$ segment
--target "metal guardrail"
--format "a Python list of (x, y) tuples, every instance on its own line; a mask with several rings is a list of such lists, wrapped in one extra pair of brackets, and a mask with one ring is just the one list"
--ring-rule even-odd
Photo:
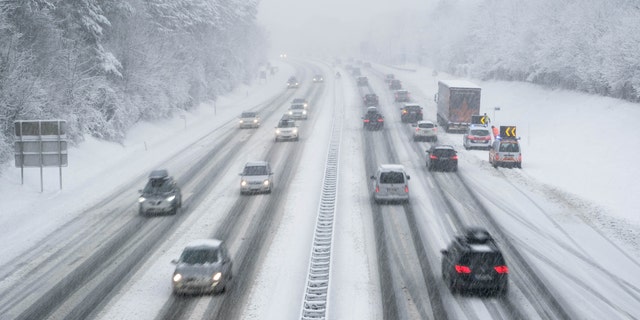
[(325, 168), (320, 201), (315, 229), (310, 261), (300, 318), (304, 320), (317, 319), (325, 319), (328, 308), (328, 291), (330, 283), (331, 253), (332, 248), (334, 217), (337, 200), (339, 159), (339, 152), (341, 140), (342, 124), (342, 117), (336, 112), (334, 116), (332, 132)]

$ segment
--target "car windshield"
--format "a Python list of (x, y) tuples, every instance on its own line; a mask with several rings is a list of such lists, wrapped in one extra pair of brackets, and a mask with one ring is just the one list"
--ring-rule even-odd
[(515, 142), (502, 142), (500, 145), (499, 151), (502, 152), (519, 152), (519, 144)]
[(291, 127), (295, 127), (295, 122), (286, 120), (284, 121), (280, 121), (278, 127), (283, 128)]
[(394, 171), (390, 172), (382, 172), (380, 176), (380, 181), (378, 181), (382, 184), (400, 184), (405, 182), (404, 179), (404, 174), (401, 172), (397, 172)]
[(470, 130), (470, 134), (476, 136), (489, 136), (489, 131), (485, 129), (472, 129), (474, 130)]
[(434, 124), (430, 123), (420, 123), (419, 126), (421, 128), (434, 128)]
[(267, 175), (268, 173), (266, 166), (245, 166), (243, 173), (243, 175)]
[(290, 109), (304, 109), (304, 105), (300, 104), (294, 104), (296, 105), (291, 105)]
[(459, 261), (461, 265), (471, 266), (472, 268), (479, 269), (492, 270), (494, 266), (501, 265), (505, 264), (504, 260), (502, 256), (499, 252), (475, 252), (462, 255)]
[(184, 250), (180, 258), (180, 262), (188, 264), (198, 264), (213, 263), (219, 261), (219, 250), (216, 248), (191, 248)]
[(250, 112), (243, 112), (241, 115), (242, 118), (252, 118), (256, 116), (256, 113)]
[(161, 193), (170, 192), (172, 191), (172, 187), (169, 179), (161, 178), (163, 179), (150, 179), (144, 189), (143, 192), (148, 194), (157, 193)]

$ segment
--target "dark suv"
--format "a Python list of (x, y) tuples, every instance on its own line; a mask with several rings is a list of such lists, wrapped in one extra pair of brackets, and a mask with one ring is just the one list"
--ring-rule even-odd
[(167, 212), (175, 214), (182, 204), (182, 198), (181, 191), (174, 179), (168, 175), (168, 171), (164, 169), (159, 170), (154, 170), (150, 173), (148, 181), (144, 189), (140, 190), (141, 195), (138, 199), (139, 205), (139, 214), (154, 213), (163, 213)]
[(501, 252), (489, 232), (481, 228), (467, 228), (462, 236), (456, 236), (454, 240), (446, 250), (441, 250), (442, 255), (442, 273), (443, 279), (452, 293), (471, 290), (476, 290), (482, 292), (489, 292), (503, 295), (507, 293), (508, 289), (508, 268)]
[(405, 123), (410, 122), (412, 123), (423, 120), (423, 116), (422, 107), (416, 104), (406, 104), (400, 109), (401, 111), (401, 121)]
[(429, 171), (435, 170), (452, 171), (457, 171), (458, 165), (458, 158), (456, 150), (452, 146), (448, 145), (433, 145), (430, 149), (426, 150), (426, 165)]
[(363, 125), (364, 129), (371, 130), (379, 130), (383, 129), (384, 125), (384, 117), (378, 112), (376, 107), (367, 107), (367, 111), (363, 117), (362, 116), (363, 121)]

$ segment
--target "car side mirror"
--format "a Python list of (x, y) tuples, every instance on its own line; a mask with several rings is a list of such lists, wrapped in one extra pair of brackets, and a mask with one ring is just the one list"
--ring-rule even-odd
[(408, 175), (406, 176), (407, 180), (410, 180), (410, 176)]
[(370, 176), (371, 181), (372, 180), (376, 180), (375, 176), (371, 175), (373, 176)]
[(441, 253), (446, 256), (447, 255), (449, 254), (449, 251), (445, 249), (440, 250)]

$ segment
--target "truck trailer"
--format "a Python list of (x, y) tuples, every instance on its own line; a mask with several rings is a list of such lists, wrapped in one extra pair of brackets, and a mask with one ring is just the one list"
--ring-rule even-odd
[(438, 83), (438, 92), (436, 96), (437, 110), (437, 120), (440, 125), (446, 132), (455, 131), (461, 132), (466, 130), (472, 122), (472, 116), (479, 115), (480, 109), (481, 91), (480, 87), (468, 81), (462, 80), (440, 80)]

